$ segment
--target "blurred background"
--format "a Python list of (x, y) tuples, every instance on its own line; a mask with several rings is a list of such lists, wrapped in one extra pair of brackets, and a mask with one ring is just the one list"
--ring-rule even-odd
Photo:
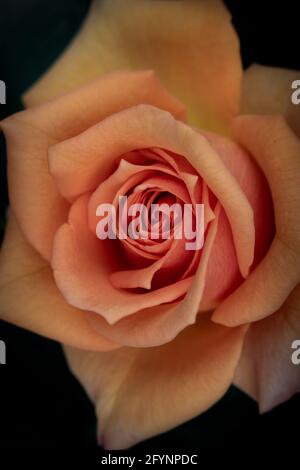
[[(0, 461), (4, 451), (27, 450), (67, 451), (73, 453), (78, 450), (97, 451), (97, 456), (102, 454), (96, 443), (95, 420), (93, 408), (81, 387), (69, 372), (59, 344), (0, 321), (0, 337), (7, 345), (7, 365), (0, 365)], [(19, 97), (55, 60), (77, 31), (86, 14), (90, 2), (86, 0), (53, 0), (49, 2), (41, 0), (0, 0), (0, 79), (5, 81), (7, 88), (6, 105), (0, 105), (0, 119), (23, 108)], [(187, 448), (198, 452), (228, 450), (247, 448), (251, 454), (261, 448), (270, 453), (276, 448), (284, 451), (289, 455), (296, 455), (299, 444), (300, 395), (261, 417), (255, 402), (233, 386), (220, 402), (204, 414), (167, 433), (140, 444), (132, 449), (132, 453), (145, 452), (182, 451)], [(293, 1), (268, 2), (249, 0), (227, 0), (226, 4), (232, 12), (234, 24), (240, 37), (243, 62), (245, 67), (254, 62), (300, 70), (300, 50), (299, 39), (300, 17)], [(0, 185), (1, 189), (0, 210), (0, 235), (2, 241), (7, 205), (7, 196), (4, 136), (0, 135)]]

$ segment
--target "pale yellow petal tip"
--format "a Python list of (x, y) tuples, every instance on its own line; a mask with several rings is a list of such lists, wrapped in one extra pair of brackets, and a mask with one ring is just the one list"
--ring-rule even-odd
[[(152, 68), (167, 90), (183, 102), (188, 110), (189, 121), (201, 128), (206, 128), (228, 135), (228, 124), (233, 116), (238, 114), (240, 95), (242, 71), (238, 37), (231, 24), (229, 12), (220, 0), (199, 1), (193, 0), (170, 1), (130, 0), (130, 7), (122, 0), (105, 0), (101, 2), (95, 1), (80, 30), (71, 43), (50, 69), (23, 94), (23, 103), (28, 107), (35, 105), (71, 90), (99, 76), (115, 70)], [(222, 88), (219, 84), (220, 76), (222, 76)]]

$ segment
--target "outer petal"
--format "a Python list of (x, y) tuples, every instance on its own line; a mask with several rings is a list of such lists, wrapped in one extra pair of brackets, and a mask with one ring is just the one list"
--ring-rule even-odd
[(8, 223), (5, 239), (2, 246), (0, 260), (0, 315), (2, 319), (35, 332), (75, 347), (97, 351), (110, 350), (119, 346), (104, 338), (92, 329), (86, 319), (86, 313), (72, 307), (66, 303), (55, 285), (51, 270), (48, 265), (30, 246), (25, 240), (12, 214)]
[(4, 132), (7, 146), (8, 172), (8, 185), (10, 205), (14, 212), (19, 225), (26, 238), (45, 259), (49, 259), (51, 251), (54, 233), (67, 217), (68, 209), (68, 204), (59, 193), (49, 172), (47, 161), (47, 148), (56, 141), (51, 137), (35, 126), (34, 122), (23, 121), (22, 116), (28, 116), (28, 114), (19, 113), (1, 122), (1, 127)]
[(232, 116), (238, 113), (242, 71), (240, 59), (238, 38), (232, 27), (229, 14), (222, 1), (216, 0), (189, 0), (171, 1), (133, 0), (96, 0), (81, 30), (64, 54), (52, 68), (25, 96), (25, 103), (31, 105), (57, 95), (104, 73), (125, 68), (139, 69), (150, 68), (155, 70), (166, 87), (183, 101), (188, 107), (191, 121), (201, 127), (223, 132)]
[(299, 338), (300, 328), (300, 319), (299, 288), (300, 272), (299, 268), (300, 262), (299, 239), (300, 227), (299, 210), (300, 204), (299, 191), (300, 169), (300, 142), (289, 128), (284, 119), (277, 116), (246, 116), (235, 119), (234, 132), (238, 139), (254, 155), (267, 177), (274, 201), (277, 232), (273, 243), (265, 258), (244, 283), (229, 297), (221, 305), (213, 315), (213, 320), (219, 323), (234, 326), (248, 321), (252, 322), (247, 334), (241, 360), (236, 373), (235, 383), (242, 389), (258, 401), (262, 412), (267, 411), (291, 397), (295, 393), (300, 391), (300, 382), (299, 367), (292, 364), (291, 357), (292, 353), (291, 346), (293, 341)]
[[(235, 380), (236, 385), (258, 401), (261, 412), (265, 412), (288, 399), (295, 393), (300, 392), (300, 371), (299, 366), (294, 365), (291, 360), (291, 343), (300, 337), (300, 318), (299, 285), (280, 309), (268, 318), (252, 324), (247, 334), (242, 356), (236, 373)], [(279, 68), (267, 67), (256, 64), (250, 67), (244, 74), (242, 109), (242, 113), (255, 113), (264, 114), (273, 112), (278, 113), (283, 113), (292, 129), (300, 136), (300, 107), (291, 104), (292, 82), (300, 78), (300, 72)], [(282, 191), (282, 199), (278, 194), (277, 201), (289, 201), (290, 182), (286, 186), (286, 191)], [(291, 138), (285, 140), (286, 150), (281, 153), (281, 158), (285, 158), (291, 145)], [(286, 164), (286, 169), (294, 173), (291, 164)], [(280, 268), (279, 257), (275, 265), (276, 269)], [(275, 139), (278, 133), (273, 131)], [(282, 223), (283, 230), (287, 223)], [(284, 300), (284, 295), (277, 305)], [(269, 296), (265, 292), (265, 296), (268, 300)], [(282, 280), (287, 275), (281, 275)], [(291, 275), (291, 270), (286, 272)], [(295, 162), (297, 157), (295, 152)], [(279, 252), (278, 257), (282, 256)]]
[(299, 214), (300, 200), (299, 186), (300, 174), (300, 141), (290, 129), (282, 117), (272, 116), (243, 116), (236, 119), (234, 125), (234, 132), (237, 138), (251, 153), (257, 160), (268, 179), (274, 203), (276, 231), (276, 235), (268, 253), (241, 286), (228, 297), (213, 314), (213, 321), (230, 326), (234, 326), (259, 320), (272, 314), (279, 309), (290, 293), (300, 281), (300, 218)]
[(0, 123), (5, 133), (8, 147), (8, 171), (10, 202), (22, 230), (29, 241), (42, 256), (49, 260), (51, 252), (54, 233), (57, 229), (67, 218), (68, 205), (59, 194), (48, 169), (47, 154), (49, 146), (75, 135), (114, 113), (131, 106), (146, 102), (167, 110), (180, 118), (184, 116), (184, 109), (180, 102), (171, 96), (161, 85), (151, 71), (131, 72), (124, 72), (109, 74), (44, 105), (13, 115)]
[(292, 355), (294, 351), (291, 346), (293, 342), (300, 339), (300, 285), (293, 292), (283, 306), (275, 313), (271, 316), (261, 321), (252, 324), (248, 331), (245, 342), (241, 359), (235, 377), (235, 384), (259, 402), (260, 411), (265, 412), (269, 410), (292, 397), (296, 392), (300, 393), (300, 366), (292, 363)]
[(86, 389), (89, 396), (95, 403), (99, 422), (98, 434), (100, 443), (107, 449), (121, 449), (129, 447), (142, 440), (165, 431), (190, 419), (209, 408), (223, 395), (230, 384), (243, 342), (244, 328), (227, 328), (214, 325), (207, 316), (203, 315), (193, 327), (187, 329), (172, 342), (159, 348), (143, 349), (122, 348), (118, 352), (93, 354), (66, 347), (66, 354), (73, 372)]
[(252, 64), (244, 73), (242, 99), (242, 114), (275, 114), (279, 113), (285, 116), (289, 124), (300, 138), (300, 106), (292, 104), (291, 96), (293, 91), (292, 84), (294, 80), (300, 80), (300, 72), (288, 69), (265, 66), (257, 64)]

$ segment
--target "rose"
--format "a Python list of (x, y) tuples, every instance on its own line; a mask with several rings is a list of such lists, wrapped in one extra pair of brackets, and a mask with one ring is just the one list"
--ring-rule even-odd
[[(123, 72), (101, 78), (93, 83), (44, 105), (14, 116), (2, 123), (8, 140), (10, 193), (13, 216), (9, 224), (1, 262), (2, 284), (11, 283), (1, 294), (9, 320), (79, 347), (93, 350), (107, 350), (121, 345), (152, 346), (170, 341), (183, 328), (194, 321), (199, 310), (211, 308), (238, 285), (251, 267), (255, 236), (256, 263), (261, 258), (270, 239), (270, 210), (267, 186), (261, 174), (245, 150), (220, 136), (191, 128), (182, 123), (182, 105), (162, 88), (150, 72)], [(146, 298), (144, 293), (130, 293), (135, 314), (128, 307), (127, 296), (117, 293), (109, 298), (99, 295), (95, 282), (95, 274), (101, 277), (100, 287), (107, 286), (104, 294), (111, 293), (116, 277), (112, 279), (111, 257), (105, 262), (106, 249), (99, 264), (94, 257), (100, 244), (95, 237), (94, 204), (100, 200), (88, 193), (106, 186), (106, 199), (115, 195), (113, 159), (145, 146), (149, 148), (163, 148), (164, 152), (151, 151), (168, 177), (167, 184), (171, 183), (175, 165), (184, 165), (184, 172), (179, 171), (176, 177), (178, 191), (197, 174), (201, 174), (219, 202), (215, 206), (215, 219), (210, 223), (206, 241), (200, 263), (183, 300), (184, 291), (175, 291), (176, 283), (164, 290), (177, 297), (164, 297), (164, 302), (180, 300), (178, 305), (163, 304), (141, 312), (140, 298)], [(187, 329), (172, 342), (155, 349), (122, 348), (112, 353), (85, 353), (68, 350), (70, 361), (98, 406), (102, 438), (108, 447), (122, 447), (172, 426), (204, 410), (222, 395), (231, 381), (240, 353), (245, 331), (245, 327), (227, 328), (213, 324), (209, 315), (200, 313), (194, 326)], [(240, 70), (235, 48), (235, 38), (220, 4), (213, 2), (198, 4), (185, 2), (190, 25), (197, 26), (204, 15), (212, 43), (218, 47), (215, 30), (228, 33), (230, 58), (223, 51), (224, 63), (216, 50), (209, 49), (210, 60), (202, 62), (206, 70), (194, 68), (195, 84), (201, 83), (201, 93), (193, 93), (196, 112), (190, 112), (191, 121), (198, 125), (224, 131), (237, 110)], [(256, 293), (257, 301), (248, 305), (249, 288), (257, 276), (263, 278), (261, 270), (255, 270), (248, 280), (213, 314), (216, 320), (233, 326), (255, 320), (262, 301), (261, 287)], [(79, 41), (57, 68), (63, 70), (58, 79), (50, 73), (28, 96), (27, 103), (42, 101), (45, 95), (55, 95), (65, 85), (69, 64), (80, 60), (80, 41), (93, 41), (97, 15), (91, 15)], [(234, 132), (256, 158), (263, 153), (260, 144), (268, 134), (264, 118), (240, 118)], [(178, 14), (182, 13), (181, 2), (156, 5), (145, 2), (132, 2), (134, 12), (147, 20), (146, 24), (153, 35), (152, 13), (169, 22), (171, 34), (177, 34)], [(177, 96), (185, 95), (187, 105), (194, 103), (181, 75), (170, 74), (163, 66), (160, 75), (166, 83), (174, 77), (173, 89), (182, 84)], [(185, 48), (189, 54), (207, 52), (196, 29), (191, 28), (200, 47)], [(285, 288), (270, 302), (274, 311), (283, 294), (296, 283), (288, 276)], [(117, 11), (104, 3), (104, 15), (111, 15), (122, 31)], [(286, 144), (292, 138), (282, 124), (276, 128)], [(214, 78), (221, 69), (224, 89), (221, 94)], [(217, 278), (218, 263), (223, 265), (228, 277)], [(119, 282), (132, 282), (132, 277), (117, 274)], [(131, 165), (122, 163), (121, 182)], [(263, 129), (256, 140), (251, 133), (258, 125)], [(248, 368), (242, 367), (239, 380), (247, 390), (243, 374)], [(193, 399), (183, 404), (184, 396), (191, 397), (191, 387), (195, 388)], [(246, 338), (246, 348), (250, 346), (254, 328)], [(59, 289), (55, 285), (49, 263), (50, 258)], [(79, 54), (74, 62), (73, 51), (77, 48)], [(148, 279), (137, 278), (147, 287)], [(144, 424), (138, 424), (141, 411)], [(92, 230), (86, 229), (88, 217)], [(84, 308), (98, 313), (86, 313)], [(191, 81), (191, 68), (187, 77)]]
[[(162, 345), (171, 340), (188, 325), (194, 323), (199, 312), (211, 310), (240, 284), (248, 274), (251, 266), (259, 261), (269, 245), (272, 234), (272, 206), (266, 182), (246, 151), (226, 138), (210, 133), (199, 132), (174, 118), (183, 116), (182, 106), (164, 90), (151, 72), (120, 72), (105, 76), (51, 103), (12, 116), (2, 123), (8, 144), (11, 207), (26, 238), (50, 265), (57, 287), (67, 303), (80, 310), (97, 314), (86, 314), (92, 325), (107, 339), (123, 346), (145, 347)], [(148, 244), (140, 240), (99, 240), (96, 235), (98, 206), (102, 204), (117, 204), (117, 196), (129, 196), (134, 202), (162, 198), (167, 193), (172, 202), (178, 200), (183, 204), (204, 204), (205, 242), (202, 250), (186, 251), (186, 240), (169, 239)], [(59, 137), (52, 131), (54, 141), (49, 141), (53, 116), (60, 115)], [(103, 103), (99, 113), (96, 96)], [(74, 132), (73, 127), (80, 116), (81, 122)], [(22, 163), (17, 150), (22, 147)], [(74, 138), (65, 132), (71, 128)], [(24, 171), (28, 171), (28, 179), (24, 179)], [(82, 106), (87, 107), (86, 113), (82, 114)]]

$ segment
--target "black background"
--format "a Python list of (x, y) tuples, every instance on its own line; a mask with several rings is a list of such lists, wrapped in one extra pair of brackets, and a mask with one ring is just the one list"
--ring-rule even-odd
[[(7, 365), (0, 365), (0, 463), (4, 450), (38, 450), (50, 451), (67, 450), (71, 455), (80, 450), (96, 450), (94, 410), (80, 386), (68, 370), (60, 346), (56, 343), (0, 321), (0, 338), (7, 343)], [(299, 454), (300, 399), (299, 395), (265, 415), (259, 416), (256, 403), (232, 386), (221, 401), (204, 414), (173, 430), (136, 446), (132, 452), (192, 449), (202, 452), (226, 449), (234, 453), (237, 448), (244, 449), (251, 455), (262, 447), (270, 454), (279, 449), (291, 456)], [(23, 0), (0, 0), (0, 78), (7, 84), (7, 105), (0, 105), (0, 118), (21, 109), (20, 95), (52, 63), (76, 32), (87, 10), (89, 2), (85, 0)], [(256, 62), (300, 70), (300, 18), (295, 1), (273, 2), (234, 0), (226, 2), (233, 15), (233, 20), (240, 37), (244, 67)], [(0, 137), (1, 173), (1, 237), (3, 232), (7, 202), (7, 194), (5, 176), (5, 148), (2, 136)]]

